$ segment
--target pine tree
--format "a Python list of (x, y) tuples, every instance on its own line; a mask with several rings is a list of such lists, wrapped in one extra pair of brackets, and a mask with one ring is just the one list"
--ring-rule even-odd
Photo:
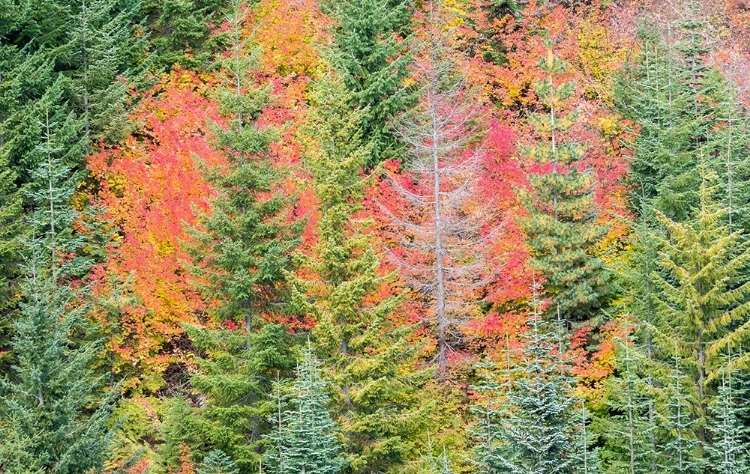
[(722, 372), (717, 394), (713, 399), (709, 408), (709, 417), (708, 428), (712, 441), (707, 447), (708, 458), (713, 472), (721, 474), (742, 474), (750, 472), (750, 465), (748, 461), (748, 450), (747, 445), (743, 443), (743, 435), (748, 431), (748, 427), (743, 424), (740, 418), (740, 407), (736, 393), (737, 385), (734, 381), (731, 372)]
[(20, 303), (20, 314), (14, 325), (11, 350), (14, 361), (10, 374), (0, 380), (0, 435), (4, 440), (0, 448), (0, 466), (7, 473), (45, 472), (70, 473), (101, 469), (114, 432), (109, 425), (115, 390), (102, 394), (103, 380), (94, 374), (93, 368), (102, 349), (101, 342), (86, 320), (88, 288), (80, 278), (88, 270), (85, 260), (77, 255), (81, 240), (71, 229), (78, 213), (68, 205), (77, 182), (71, 169), (64, 163), (67, 132), (78, 130), (74, 119), (69, 115), (59, 122), (52, 122), (47, 113), (41, 123), (45, 140), (37, 149), (39, 166), (31, 174), (34, 185), (29, 188), (29, 201), (35, 205), (30, 220), (33, 233), (26, 242), (25, 278), (19, 288), (24, 297)]
[(345, 463), (339, 454), (341, 447), (337, 435), (337, 428), (328, 410), (329, 399), (326, 393), (326, 384), (322, 379), (321, 365), (309, 343), (297, 368), (297, 377), (290, 393), (284, 394), (278, 382), (275, 388), (277, 400), (277, 413), (269, 419), (276, 425), (272, 434), (268, 436), (271, 446), (265, 456), (265, 464), (271, 473), (278, 474), (306, 473), (313, 474), (335, 474), (341, 471)]
[[(528, 321), (528, 330), (524, 335), (524, 347), (521, 361), (514, 371), (512, 384), (506, 395), (507, 415), (490, 431), (499, 442), (489, 445), (490, 449), (479, 451), (483, 457), (480, 461), (490, 473), (503, 472), (525, 474), (546, 474), (584, 472), (586, 467), (584, 459), (589, 460), (589, 441), (584, 439), (580, 416), (576, 416), (576, 408), (580, 401), (573, 393), (575, 382), (564, 354), (559, 350), (564, 344), (563, 329), (556, 323), (552, 323), (542, 320), (535, 287), (532, 311)], [(597, 472), (593, 463), (589, 472)]]
[(408, 0), (337, 0), (331, 3), (330, 14), (336, 22), (334, 33), (333, 58), (335, 67), (341, 72), (345, 86), (352, 94), (351, 105), (362, 110), (361, 124), (363, 140), (371, 145), (365, 167), (372, 167), (385, 160), (400, 157), (401, 149), (389, 122), (391, 117), (408, 108), (416, 99), (414, 91), (404, 85), (408, 75), (409, 55), (402, 37), (406, 35), (412, 12)]
[(281, 177), (278, 169), (267, 157), (267, 149), (277, 132), (259, 126), (255, 121), (266, 103), (266, 94), (253, 83), (252, 71), (255, 63), (254, 51), (245, 34), (248, 10), (243, 0), (233, 0), (226, 33), (231, 50), (219, 62), (221, 86), (219, 99), (228, 123), (226, 128), (216, 127), (217, 147), (225, 153), (228, 163), (225, 169), (207, 170), (217, 195), (211, 200), (211, 213), (202, 217), (193, 234), (197, 243), (191, 251), (195, 261), (195, 274), (207, 299), (216, 302), (212, 315), (217, 321), (244, 322), (244, 334), (218, 330), (190, 330), (191, 336), (198, 345), (207, 348), (208, 357), (200, 363), (205, 373), (195, 378), (193, 384), (207, 399), (207, 406), (197, 411), (196, 423), (204, 424), (200, 436), (189, 443), (201, 443), (200, 439), (232, 456), (238, 467), (244, 471), (254, 469), (259, 459), (273, 371), (289, 369), (288, 335), (283, 327), (266, 321), (262, 316), (271, 316), (284, 302), (285, 270), (290, 268), (292, 251), (299, 242), (300, 222), (288, 223), (290, 199), (280, 193), (277, 186)]
[(15, 307), (17, 300), (17, 283), (16, 278), (20, 270), (20, 253), (21, 247), (19, 239), (23, 231), (22, 208), (22, 194), (15, 182), (15, 174), (0, 157), (0, 353), (1, 355), (7, 343), (6, 334), (10, 327), (10, 315)]
[(214, 450), (209, 452), (203, 460), (200, 467), (196, 470), (197, 474), (239, 474), (239, 471), (230, 457), (220, 450)]
[(564, 113), (574, 91), (573, 83), (556, 84), (556, 77), (565, 72), (568, 64), (553, 56), (550, 43), (547, 57), (541, 59), (539, 67), (546, 77), (537, 85), (537, 94), (546, 108), (545, 112), (531, 115), (529, 120), (535, 127), (537, 138), (534, 144), (526, 148), (526, 154), (544, 166), (545, 172), (528, 174), (531, 188), (523, 197), (530, 216), (522, 222), (532, 258), (531, 266), (545, 277), (544, 290), (550, 298), (550, 311), (554, 313), (559, 321), (588, 319), (605, 304), (611, 289), (611, 278), (595, 249), (608, 230), (596, 222), (596, 208), (593, 201), (594, 176), (590, 170), (580, 170), (578, 164), (582, 159), (584, 151), (581, 145), (565, 137), (576, 122), (576, 113)]
[(312, 255), (303, 259), (301, 267), (303, 274), (295, 279), (293, 300), (297, 313), (311, 315), (317, 321), (313, 333), (315, 346), (319, 349), (327, 375), (338, 391), (333, 400), (334, 411), (345, 439), (344, 455), (347, 460), (347, 472), (375, 472), (395, 469), (412, 458), (424, 427), (423, 412), (430, 407), (419, 399), (419, 390), (425, 381), (425, 374), (414, 371), (414, 350), (404, 338), (407, 328), (398, 328), (390, 317), (404, 299), (402, 293), (381, 297), (377, 292), (395, 276), (381, 273), (377, 242), (372, 236), (369, 220), (362, 218), (364, 192), (368, 182), (361, 174), (371, 145), (363, 143), (359, 126), (361, 111), (349, 107), (351, 95), (332, 71), (316, 83), (311, 95), (312, 109), (302, 136), (305, 146), (305, 167), (312, 177), (312, 186), (319, 200), (318, 240)]

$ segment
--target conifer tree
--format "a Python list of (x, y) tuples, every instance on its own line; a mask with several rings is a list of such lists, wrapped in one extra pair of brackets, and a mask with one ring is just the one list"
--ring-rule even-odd
[(147, 62), (145, 51), (146, 36), (142, 30), (137, 32), (140, 36), (135, 35), (134, 26), (137, 3), (126, 0), (80, 0), (70, 17), (69, 41), (57, 51), (60, 63), (73, 71), (70, 75), (72, 82), (70, 86), (78, 114), (83, 122), (83, 138), (87, 144), (98, 138), (121, 139), (128, 125), (126, 115), (128, 108), (126, 103), (128, 88), (125, 78), (137, 82)]
[(114, 391), (108, 395), (103, 392), (102, 378), (95, 375), (93, 368), (101, 350), (101, 342), (86, 321), (88, 290), (81, 278), (87, 267), (76, 254), (80, 246), (80, 238), (72, 231), (72, 224), (78, 213), (68, 205), (77, 182), (71, 169), (64, 164), (66, 132), (77, 129), (72, 118), (54, 123), (46, 113), (41, 125), (46, 140), (37, 148), (39, 167), (31, 173), (35, 185), (29, 188), (29, 201), (35, 206), (30, 219), (33, 234), (26, 240), (24, 276), (20, 289), (23, 296), (14, 326), (11, 350), (14, 360), (10, 373), (0, 380), (0, 436), (4, 437), (0, 450), (0, 468), (7, 473), (43, 472), (70, 473), (102, 469), (113, 433), (109, 424)]
[(230, 457), (220, 450), (211, 450), (203, 460), (200, 467), (196, 470), (197, 474), (239, 474), (239, 471)]
[[(705, 441), (704, 431), (710, 381), (717, 380), (721, 367), (721, 351), (727, 348), (736, 351), (747, 338), (750, 330), (750, 285), (743, 271), (750, 259), (750, 248), (740, 237), (740, 232), (729, 233), (725, 210), (715, 201), (715, 188), (711, 184), (712, 175), (702, 166), (700, 171), (707, 174), (699, 187), (700, 203), (695, 217), (686, 223), (678, 223), (662, 214), (657, 214), (660, 222), (666, 228), (667, 236), (660, 239), (661, 252), (657, 263), (663, 271), (652, 274), (658, 294), (656, 330), (660, 333), (654, 342), (659, 346), (660, 357), (664, 361), (678, 357), (685, 362), (684, 375), (687, 381), (684, 385), (688, 399), (694, 400), (690, 408), (699, 415), (698, 428), (700, 440)], [(745, 364), (739, 359), (736, 363)]]
[(265, 456), (265, 464), (271, 473), (278, 474), (307, 473), (312, 474), (335, 474), (340, 472), (345, 464), (339, 453), (341, 448), (337, 434), (338, 430), (328, 410), (329, 399), (326, 390), (326, 384), (322, 379), (321, 365), (309, 343), (297, 368), (297, 377), (289, 394), (282, 393), (284, 389), (277, 383), (275, 389), (277, 400), (277, 413), (269, 420), (276, 426), (268, 438), (271, 445)]
[[(732, 96), (730, 87), (717, 69), (709, 66), (706, 60), (707, 48), (702, 38), (705, 24), (694, 10), (694, 4), (688, 3), (687, 19), (679, 23), (677, 31), (684, 38), (674, 46), (663, 41), (653, 27), (645, 26), (639, 34), (643, 46), (639, 59), (620, 80), (616, 92), (616, 101), (619, 111), (638, 126), (638, 135), (633, 145), (631, 181), (634, 187), (631, 200), (636, 211), (643, 213), (652, 207), (679, 222), (687, 219), (692, 208), (697, 206), (699, 198), (697, 193), (701, 180), (697, 166), (703, 162), (720, 177), (724, 185), (721, 199), (731, 204), (732, 209), (747, 206), (747, 170), (739, 157), (747, 155), (747, 148), (737, 130), (742, 114)], [(667, 24), (667, 30), (672, 32), (672, 24)]]
[(378, 203), (393, 235), (389, 240), (390, 256), (420, 298), (426, 309), (424, 318), (433, 331), (436, 349), (434, 358), (437, 380), (446, 381), (449, 374), (448, 362), (451, 352), (464, 339), (463, 326), (477, 306), (468, 304), (485, 285), (486, 259), (485, 246), (493, 231), (489, 217), (492, 211), (480, 201), (479, 184), (482, 163), (480, 107), (472, 89), (456, 72), (458, 67), (446, 33), (454, 14), (443, 1), (430, 1), (424, 5), (416, 35), (419, 60), (414, 62), (413, 75), (420, 78), (419, 100), (415, 106), (397, 117), (396, 125), (407, 150), (403, 173), (388, 173), (387, 192), (396, 197), (390, 201)]
[(369, 168), (387, 159), (400, 158), (401, 148), (389, 123), (391, 117), (404, 110), (414, 103), (416, 97), (414, 91), (404, 85), (408, 75), (409, 54), (402, 38), (408, 34), (408, 27), (412, 12), (410, 2), (406, 0), (337, 0), (331, 3), (330, 12), (335, 21), (333, 53), (334, 65), (341, 73), (345, 85), (352, 94), (350, 106), (362, 110), (361, 124), (363, 140), (370, 145), (365, 166)]
[(574, 92), (574, 83), (557, 84), (556, 79), (566, 70), (568, 64), (553, 56), (550, 43), (547, 57), (540, 60), (539, 68), (545, 77), (537, 86), (537, 94), (546, 108), (544, 112), (531, 115), (529, 119), (535, 128), (537, 138), (533, 145), (527, 147), (526, 152), (535, 162), (544, 166), (544, 172), (529, 174), (531, 189), (523, 197), (530, 216), (522, 222), (530, 249), (532, 267), (545, 277), (544, 290), (550, 299), (549, 309), (559, 321), (588, 319), (604, 305), (611, 290), (611, 277), (594, 249), (608, 231), (605, 227), (596, 223), (596, 208), (593, 201), (594, 176), (590, 170), (581, 170), (578, 165), (584, 154), (583, 146), (565, 136), (576, 122), (576, 113), (565, 113)]
[(289, 371), (294, 361), (290, 348), (292, 340), (281, 325), (268, 323), (249, 335), (240, 329), (206, 329), (186, 326), (185, 330), (193, 343), (206, 356), (196, 360), (200, 372), (190, 378), (195, 397), (203, 401), (196, 407), (187, 407), (179, 402), (175, 406), (176, 413), (168, 419), (169, 437), (165, 451), (170, 464), (179, 461), (179, 447), (182, 442), (190, 447), (194, 456), (207, 455), (212, 449), (218, 449), (230, 456), (240, 472), (256, 472), (262, 457), (263, 433), (271, 429), (271, 424), (265, 421), (273, 409), (269, 397), (274, 377), (281, 371)]
[(317, 243), (311, 256), (302, 258), (302, 275), (295, 279), (293, 301), (297, 312), (315, 318), (314, 343), (322, 355), (326, 374), (338, 389), (333, 401), (337, 421), (345, 438), (344, 455), (347, 461), (347, 472), (378, 472), (396, 468), (413, 457), (424, 426), (423, 411), (430, 407), (419, 399), (419, 389), (424, 383), (425, 375), (414, 370), (414, 349), (405, 341), (405, 328), (398, 328), (390, 318), (403, 299), (404, 295), (377, 296), (379, 289), (393, 279), (394, 275), (381, 275), (377, 243), (370, 231), (370, 222), (361, 216), (365, 188), (369, 182), (361, 174), (371, 145), (364, 144), (359, 126), (362, 111), (350, 108), (351, 95), (332, 71), (315, 84), (311, 98), (316, 107), (312, 110), (302, 138), (306, 146), (305, 166), (312, 178), (313, 189), (320, 200)]
[(708, 428), (712, 442), (707, 447), (707, 453), (712, 471), (721, 474), (742, 474), (750, 472), (750, 466), (748, 462), (748, 447), (742, 440), (749, 428), (743, 424), (740, 415), (741, 407), (736, 393), (737, 385), (734, 381), (731, 372), (723, 371), (716, 395), (709, 406), (709, 415)]
[[(193, 234), (197, 243), (191, 250), (195, 260), (195, 275), (206, 298), (216, 302), (211, 314), (216, 320), (244, 324), (244, 334), (208, 329), (191, 331), (191, 336), (198, 345), (206, 347), (208, 357), (201, 362), (204, 373), (194, 379), (194, 385), (207, 399), (206, 406), (196, 411), (196, 423), (205, 425), (189, 444), (206, 443), (231, 455), (239, 468), (244, 471), (253, 470), (259, 461), (272, 375), (277, 370), (283, 371), (289, 368), (288, 335), (283, 327), (266, 321), (284, 301), (285, 271), (291, 264), (290, 252), (298, 245), (301, 222), (288, 223), (290, 199), (280, 193), (277, 185), (281, 178), (279, 170), (268, 158), (268, 146), (277, 134), (274, 130), (259, 126), (256, 121), (267, 101), (266, 93), (255, 84), (252, 76), (256, 52), (245, 33), (248, 8), (243, 0), (233, 0), (227, 19), (227, 40), (231, 50), (218, 62), (220, 83), (219, 100), (227, 121), (227, 128), (216, 126), (217, 147), (225, 153), (228, 163), (227, 168), (208, 170), (208, 177), (215, 187), (216, 195), (211, 201), (211, 213), (202, 217)], [(234, 382), (225, 386), (223, 380)]]
[(0, 351), (1, 353), (7, 342), (5, 335), (9, 328), (10, 314), (15, 306), (16, 296), (16, 277), (19, 271), (21, 245), (19, 239), (23, 230), (22, 209), (22, 194), (15, 182), (16, 175), (0, 157)]
[(607, 404), (612, 415), (602, 423), (600, 430), (607, 443), (602, 457), (608, 472), (616, 473), (623, 472), (634, 474), (653, 472), (656, 454), (652, 440), (656, 434), (656, 423), (652, 414), (654, 405), (648, 379), (644, 379), (642, 375), (647, 364), (643, 359), (642, 353), (635, 348), (631, 339), (619, 343), (617, 353), (616, 366), (620, 376), (609, 379)]
[[(580, 401), (573, 393), (575, 382), (564, 354), (559, 351), (564, 339), (563, 330), (558, 324), (545, 321), (541, 318), (535, 287), (533, 305), (527, 325), (529, 330), (523, 335), (524, 345), (522, 357), (513, 374), (513, 380), (506, 395), (507, 414), (486, 433), (498, 441), (479, 451), (481, 457), (478, 462), (490, 473), (548, 474), (584, 472), (589, 458), (589, 442), (584, 440), (582, 427), (575, 410)], [(595, 462), (591, 464), (589, 472), (596, 472)]]
[(668, 389), (671, 397), (667, 406), (668, 411), (666, 427), (669, 434), (669, 440), (664, 446), (662, 456), (663, 460), (662, 469), (669, 473), (680, 474), (688, 474), (702, 472), (703, 464), (701, 445), (695, 434), (699, 421), (695, 416), (691, 406), (689, 395), (685, 390), (686, 377), (682, 370), (682, 359), (678, 355), (674, 359), (674, 367), (671, 374)]

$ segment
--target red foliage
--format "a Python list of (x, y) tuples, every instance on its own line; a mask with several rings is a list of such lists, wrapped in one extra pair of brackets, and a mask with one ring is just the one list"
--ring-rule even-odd
[[(198, 162), (211, 167), (223, 162), (223, 157), (210, 146), (211, 133), (207, 123), (220, 121), (215, 104), (205, 97), (206, 85), (195, 73), (177, 70), (167, 76), (146, 95), (130, 118), (138, 127), (118, 147), (102, 150), (88, 159), (89, 168), (101, 187), (94, 197), (96, 203), (106, 208), (107, 216), (120, 230), (120, 240), (110, 248), (110, 257), (105, 266), (109, 277), (115, 276), (122, 280), (132, 279), (131, 285), (136, 301), (123, 307), (117, 321), (110, 321), (105, 313), (101, 315), (106, 326), (119, 325), (119, 329), (112, 328), (111, 348), (118, 356), (117, 367), (123, 364), (140, 365), (138, 372), (160, 374), (179, 350), (178, 343), (182, 332), (181, 323), (197, 323), (197, 317), (206, 307), (189, 280), (190, 258), (184, 247), (190, 240), (185, 226), (195, 224), (198, 213), (208, 211), (207, 200), (212, 191), (203, 177)], [(99, 291), (103, 296), (114, 291), (106, 282), (110, 280), (102, 275)]]

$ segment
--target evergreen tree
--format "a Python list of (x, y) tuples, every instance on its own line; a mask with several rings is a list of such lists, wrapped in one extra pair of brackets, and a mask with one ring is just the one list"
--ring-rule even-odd
[(203, 460), (200, 467), (196, 470), (197, 474), (239, 474), (239, 472), (231, 458), (220, 450), (214, 450), (209, 452), (207, 456)]
[(537, 94), (546, 108), (546, 112), (530, 115), (529, 120), (535, 127), (537, 138), (536, 143), (526, 148), (526, 153), (537, 163), (545, 165), (546, 172), (529, 174), (531, 190), (523, 197), (530, 216), (522, 222), (532, 258), (531, 266), (545, 277), (544, 290), (550, 297), (550, 309), (560, 321), (588, 319), (605, 304), (611, 289), (611, 277), (596, 253), (595, 247), (608, 231), (605, 227), (595, 222), (596, 210), (593, 200), (594, 176), (590, 170), (581, 171), (578, 166), (584, 152), (581, 144), (566, 139), (566, 134), (576, 122), (576, 113), (565, 114), (565, 106), (569, 103), (575, 88), (572, 83), (556, 84), (554, 79), (566, 70), (568, 64), (554, 57), (550, 48), (547, 57), (542, 59), (539, 67), (546, 77), (538, 84)]
[(404, 85), (408, 75), (409, 54), (402, 38), (406, 35), (412, 13), (409, 0), (335, 0), (330, 3), (330, 14), (336, 22), (334, 33), (333, 58), (335, 66), (341, 73), (345, 85), (352, 94), (350, 106), (362, 110), (361, 124), (362, 138), (370, 147), (365, 165), (369, 168), (387, 159), (400, 158), (401, 146), (398, 142), (389, 123), (391, 117), (407, 109), (417, 99), (414, 91)]
[(682, 372), (682, 360), (679, 356), (674, 358), (674, 368), (670, 378), (670, 400), (667, 407), (669, 411), (666, 425), (670, 438), (664, 446), (663, 457), (667, 461), (661, 466), (665, 473), (686, 474), (702, 472), (703, 464), (700, 441), (696, 437), (695, 433), (699, 421), (694, 415), (688, 394), (685, 390), (686, 377)]
[(109, 426), (114, 390), (108, 395), (102, 393), (102, 378), (94, 375), (93, 367), (101, 350), (101, 344), (86, 321), (88, 288), (82, 284), (81, 277), (87, 269), (84, 260), (77, 255), (81, 239), (71, 230), (78, 213), (68, 205), (77, 182), (70, 168), (64, 165), (65, 152), (61, 147), (66, 141), (66, 132), (77, 129), (70, 115), (59, 122), (52, 122), (48, 113), (41, 124), (45, 140), (37, 149), (40, 166), (31, 173), (34, 185), (29, 187), (29, 200), (35, 207), (30, 219), (33, 235), (27, 240), (25, 277), (19, 288), (24, 297), (20, 303), (20, 314), (14, 325), (11, 350), (14, 361), (10, 374), (0, 380), (0, 435), (4, 440), (0, 448), (0, 467), (7, 473), (45, 472), (73, 473), (102, 469), (113, 433)]
[(309, 343), (297, 368), (297, 377), (289, 394), (282, 394), (282, 388), (277, 384), (275, 389), (277, 400), (277, 413), (270, 419), (276, 426), (269, 438), (271, 445), (265, 456), (265, 464), (271, 473), (278, 474), (307, 473), (312, 474), (335, 474), (341, 471), (345, 463), (339, 454), (341, 447), (337, 435), (337, 428), (327, 408), (329, 401), (326, 391), (326, 385), (322, 378), (321, 365), (315, 356)]
[[(721, 368), (721, 350), (727, 348), (737, 350), (750, 331), (750, 286), (743, 271), (750, 259), (750, 248), (741, 238), (740, 232), (729, 233), (725, 210), (714, 199), (715, 188), (710, 185), (711, 174), (704, 178), (699, 190), (700, 202), (695, 217), (686, 223), (678, 223), (663, 214), (656, 214), (668, 235), (660, 240), (661, 251), (657, 262), (662, 271), (651, 274), (657, 291), (657, 318), (655, 329), (658, 335), (655, 340), (662, 362), (677, 357), (684, 362), (686, 399), (692, 400), (691, 409), (699, 416), (696, 426), (700, 440), (705, 441), (704, 432), (710, 381), (717, 379)], [(702, 166), (701, 173), (709, 173)]]
[(211, 450), (218, 449), (230, 456), (241, 472), (256, 472), (261, 459), (261, 451), (265, 443), (262, 438), (264, 432), (268, 432), (273, 425), (264, 421), (275, 408), (269, 404), (272, 380), (281, 371), (288, 371), (294, 360), (290, 351), (291, 339), (284, 328), (277, 324), (266, 324), (249, 335), (238, 329), (205, 329), (186, 326), (185, 329), (193, 343), (205, 356), (197, 360), (199, 373), (190, 378), (195, 397), (202, 401), (195, 408), (177, 401), (166, 425), (169, 433), (165, 453), (170, 464), (178, 464), (180, 457), (180, 444), (187, 444), (194, 456), (207, 455)]
[(642, 375), (647, 364), (643, 359), (642, 353), (633, 346), (633, 341), (627, 340), (618, 344), (616, 360), (617, 376), (608, 380), (608, 394), (607, 403), (611, 416), (602, 423), (599, 429), (606, 441), (603, 457), (608, 471), (613, 473), (626, 472), (630, 474), (653, 472), (656, 454), (653, 441), (656, 429), (656, 423), (652, 414), (654, 405), (649, 382)]
[(7, 343), (6, 335), (10, 328), (10, 316), (16, 304), (17, 283), (16, 278), (20, 270), (19, 266), (21, 245), (19, 239), (23, 228), (22, 213), (22, 194), (15, 182), (15, 174), (0, 157), (0, 353), (1, 355)]
[(748, 462), (748, 447), (743, 441), (743, 435), (748, 431), (748, 427), (742, 423), (740, 416), (740, 407), (736, 393), (737, 385), (734, 381), (731, 372), (722, 372), (717, 394), (709, 407), (709, 415), (708, 430), (711, 436), (712, 442), (707, 448), (708, 459), (710, 460), (711, 471), (720, 474), (742, 474), (750, 472), (750, 466)]
[[(83, 137), (87, 145), (96, 138), (121, 139), (128, 126), (126, 115), (127, 111), (128, 87), (134, 82), (138, 83), (144, 69), (147, 65), (145, 47), (146, 38), (140, 24), (138, 32), (134, 31), (135, 16), (138, 3), (127, 0), (80, 0), (70, 18), (69, 41), (57, 50), (59, 66), (70, 70), (72, 100), (83, 123)], [(132, 82), (127, 83), (125, 77)]]
[(313, 316), (316, 322), (313, 335), (332, 383), (339, 389), (333, 400), (338, 422), (346, 441), (344, 451), (348, 472), (378, 472), (396, 469), (416, 455), (416, 447), (424, 428), (424, 413), (430, 406), (419, 399), (419, 391), (429, 374), (414, 371), (414, 351), (404, 338), (406, 328), (398, 328), (389, 318), (404, 298), (399, 294), (383, 298), (376, 292), (394, 276), (380, 276), (380, 260), (368, 221), (359, 216), (367, 180), (360, 176), (371, 145), (363, 143), (359, 125), (362, 112), (350, 109), (350, 93), (334, 75), (320, 79), (313, 90), (311, 100), (316, 106), (311, 112), (303, 137), (306, 151), (305, 165), (312, 178), (313, 189), (320, 200), (317, 244), (311, 256), (303, 258), (302, 268), (306, 276), (295, 280), (294, 302), (297, 312)]
[(274, 130), (260, 127), (255, 121), (266, 103), (266, 94), (254, 84), (252, 76), (256, 52), (245, 36), (247, 8), (243, 0), (234, 0), (227, 20), (230, 51), (218, 64), (220, 82), (219, 100), (228, 122), (227, 128), (216, 127), (217, 145), (227, 156), (227, 168), (207, 170), (217, 195), (210, 201), (212, 212), (204, 216), (193, 233), (197, 243), (191, 250), (195, 261), (195, 274), (207, 299), (217, 303), (212, 309), (216, 321), (244, 322), (244, 334), (220, 330), (190, 330), (191, 336), (197, 345), (205, 347), (208, 357), (201, 362), (204, 374), (195, 378), (193, 384), (207, 399), (208, 405), (196, 412), (196, 423), (205, 425), (191, 444), (204, 442), (229, 454), (243, 472), (252, 470), (259, 460), (273, 372), (289, 368), (288, 336), (281, 326), (268, 322), (260, 316), (270, 316), (284, 302), (285, 270), (291, 267), (290, 253), (298, 244), (302, 222), (288, 223), (290, 199), (278, 192), (280, 172), (267, 156), (268, 145), (277, 134)]
[[(564, 354), (559, 350), (563, 344), (563, 331), (559, 325), (542, 320), (539, 310), (535, 287), (532, 313), (528, 321), (528, 330), (524, 335), (524, 346), (522, 358), (514, 371), (512, 384), (506, 395), (507, 414), (486, 433), (498, 443), (487, 443), (487, 449), (480, 450), (479, 464), (486, 466), (486, 472), (492, 473), (547, 474), (584, 472), (590, 458), (589, 441), (584, 438), (580, 417), (576, 416), (576, 405), (581, 402), (573, 393), (575, 382)], [(596, 472), (595, 462), (588, 472)]]
[[(621, 114), (638, 125), (638, 135), (634, 143), (630, 178), (634, 187), (631, 200), (636, 211), (643, 213), (652, 207), (678, 222), (687, 219), (691, 209), (697, 206), (699, 198), (697, 193), (701, 180), (698, 170), (699, 163), (705, 163), (723, 180), (722, 198), (733, 209), (744, 208), (747, 204), (748, 171), (741, 158), (747, 155), (747, 145), (737, 130), (742, 115), (727, 83), (718, 70), (709, 66), (706, 61), (707, 48), (702, 38), (705, 22), (697, 20), (699, 14), (694, 10), (686, 14), (688, 20), (681, 22), (678, 31), (684, 38), (675, 48), (664, 44), (652, 28), (644, 27), (639, 34), (643, 47), (635, 66), (626, 70), (616, 89), (616, 104)], [(732, 210), (731, 218), (738, 212)]]
[(160, 69), (169, 69), (179, 64), (182, 68), (204, 70), (212, 65), (213, 54), (221, 50), (221, 41), (219, 37), (212, 35), (212, 23), (218, 27), (231, 3), (224, 0), (142, 0), (138, 17), (145, 19), (149, 34), (150, 46), (155, 56), (154, 65)]

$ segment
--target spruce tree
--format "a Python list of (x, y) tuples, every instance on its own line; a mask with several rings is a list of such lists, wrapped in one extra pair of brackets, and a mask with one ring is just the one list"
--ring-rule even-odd
[(201, 466), (196, 470), (197, 474), (239, 474), (239, 471), (230, 457), (220, 450), (211, 450), (206, 456), (201, 463)]
[(371, 144), (364, 144), (359, 125), (362, 111), (350, 108), (351, 95), (335, 75), (321, 77), (314, 87), (310, 100), (315, 105), (303, 134), (306, 152), (304, 164), (312, 178), (313, 189), (320, 200), (317, 243), (311, 256), (303, 258), (301, 264), (304, 276), (295, 279), (293, 302), (298, 313), (311, 315), (317, 321), (313, 333), (315, 346), (319, 349), (327, 375), (338, 390), (333, 399), (337, 421), (346, 440), (344, 455), (347, 461), (346, 472), (375, 472), (396, 469), (415, 456), (418, 442), (425, 425), (424, 413), (430, 406), (419, 399), (419, 391), (429, 374), (415, 371), (414, 350), (404, 338), (407, 328), (398, 328), (390, 318), (405, 296), (397, 294), (382, 298), (376, 296), (380, 287), (392, 279), (393, 275), (381, 275), (377, 244), (371, 232), (369, 221), (361, 216), (365, 188), (369, 182), (361, 175)]
[[(207, 357), (200, 363), (204, 373), (194, 378), (193, 385), (207, 400), (206, 406), (196, 410), (196, 423), (205, 425), (190, 443), (197, 445), (202, 442), (225, 451), (243, 472), (256, 469), (260, 455), (272, 374), (289, 369), (288, 335), (283, 327), (267, 321), (285, 301), (285, 271), (291, 267), (291, 251), (298, 245), (302, 222), (289, 222), (291, 200), (279, 192), (280, 170), (268, 158), (268, 146), (277, 134), (275, 130), (259, 126), (256, 121), (267, 101), (266, 93), (254, 83), (252, 75), (257, 52), (245, 36), (247, 7), (242, 0), (233, 0), (228, 18), (226, 35), (230, 50), (219, 62), (219, 102), (227, 120), (227, 127), (216, 126), (217, 147), (226, 154), (228, 165), (206, 171), (217, 193), (210, 201), (211, 213), (202, 217), (193, 233), (196, 243), (191, 250), (195, 263), (195, 277), (208, 300), (216, 302), (211, 315), (215, 320), (244, 325), (243, 331), (231, 334), (225, 330), (190, 330), (191, 336), (197, 345), (205, 347)], [(225, 386), (223, 380), (233, 382)]]
[(20, 288), (23, 298), (19, 305), (19, 315), (14, 325), (11, 351), (14, 362), (8, 375), (0, 380), (0, 436), (4, 437), (0, 450), (0, 468), (7, 473), (43, 472), (74, 473), (102, 469), (113, 434), (110, 424), (114, 390), (104, 394), (102, 377), (95, 376), (93, 368), (102, 349), (101, 342), (85, 318), (88, 309), (89, 289), (81, 279), (87, 268), (85, 260), (77, 255), (82, 240), (71, 229), (78, 213), (68, 205), (78, 180), (64, 161), (66, 151), (62, 146), (68, 142), (66, 133), (78, 129), (70, 115), (52, 123), (49, 113), (41, 121), (45, 141), (37, 148), (39, 167), (31, 173), (34, 185), (28, 189), (29, 200), (34, 206), (30, 221), (32, 234), (26, 241), (24, 275)]
[(297, 368), (297, 377), (289, 393), (283, 393), (283, 388), (277, 383), (275, 390), (277, 401), (277, 413), (269, 418), (275, 426), (274, 430), (268, 437), (271, 445), (265, 456), (265, 464), (271, 473), (278, 474), (306, 473), (313, 474), (335, 474), (341, 471), (345, 463), (340, 456), (341, 446), (337, 434), (338, 430), (328, 410), (329, 401), (326, 384), (322, 379), (321, 364), (316, 357), (309, 343)]
[[(512, 383), (506, 395), (507, 414), (487, 432), (498, 442), (487, 444), (487, 448), (478, 451), (482, 457), (478, 461), (490, 473), (546, 474), (583, 472), (590, 458), (589, 443), (583, 436), (582, 420), (575, 412), (580, 401), (574, 394), (575, 379), (565, 355), (560, 349), (564, 344), (563, 330), (558, 324), (544, 321), (541, 316), (535, 288), (533, 306), (528, 322), (528, 331), (523, 335), (524, 346), (521, 360), (514, 371)], [(589, 472), (597, 472), (594, 462)]]
[(565, 113), (574, 92), (574, 83), (557, 84), (556, 79), (569, 65), (554, 56), (549, 48), (547, 57), (541, 59), (539, 66), (545, 77), (537, 86), (537, 94), (546, 111), (530, 115), (529, 120), (535, 129), (537, 140), (524, 151), (537, 163), (544, 165), (548, 171), (529, 174), (531, 189), (522, 196), (530, 216), (521, 222), (530, 248), (532, 268), (544, 276), (544, 291), (550, 298), (549, 311), (560, 321), (589, 319), (604, 305), (611, 290), (611, 277), (594, 249), (607, 232), (606, 227), (596, 223), (596, 207), (593, 201), (595, 178), (590, 170), (581, 171), (578, 165), (584, 154), (582, 145), (565, 137), (576, 122), (576, 113)]
[(371, 145), (365, 165), (369, 168), (387, 159), (400, 158), (401, 148), (389, 123), (391, 117), (407, 109), (416, 99), (415, 92), (404, 85), (408, 75), (409, 54), (402, 38), (408, 34), (408, 27), (412, 12), (409, 0), (336, 0), (330, 2), (329, 11), (336, 23), (332, 55), (335, 67), (340, 71), (345, 85), (352, 94), (350, 105), (362, 110), (361, 125), (363, 140)]

